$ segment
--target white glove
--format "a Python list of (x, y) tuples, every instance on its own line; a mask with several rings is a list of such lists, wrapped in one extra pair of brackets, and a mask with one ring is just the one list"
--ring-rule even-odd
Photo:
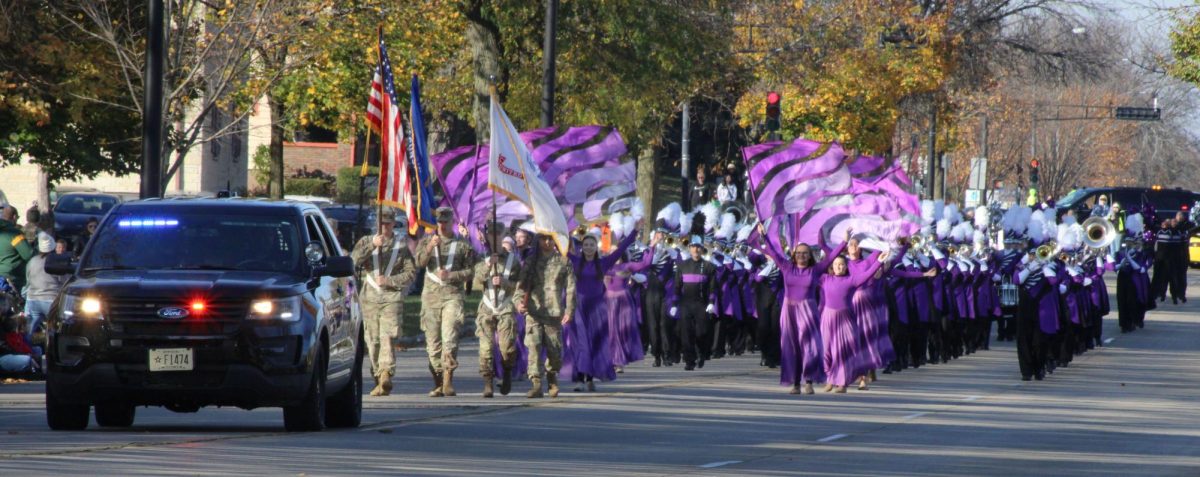
[(1064, 294), (1066, 293), (1068, 289), (1066, 285), (1064, 284), (1060, 284), (1058, 287), (1060, 294)]
[(1001, 278), (1000, 274), (997, 273), (992, 275), (992, 280), (995, 281), (1000, 281), (1001, 279)]
[(709, 304), (706, 308), (706, 313), (711, 314), (715, 314), (716, 310), (714, 305), (713, 304)]
[(632, 279), (636, 282), (640, 284), (644, 284), (647, 280), (647, 276), (641, 273), (636, 273), (631, 276)]
[(1029, 275), (1031, 273), (1029, 269), (1022, 269), (1018, 274), (1018, 282), (1023, 283), (1025, 282)]
[(669, 312), (669, 316), (671, 317), (675, 317), (677, 314), (677, 307), (674, 307), (674, 306), (670, 308)]
[(980, 262), (981, 270), (981, 271), (986, 272), (990, 269), (989, 268), (986, 262)]
[(1066, 269), (1069, 276), (1074, 277), (1078, 275), (1078, 272), (1075, 267), (1067, 267)]
[(1043, 274), (1047, 276), (1052, 276), (1056, 274), (1056, 270), (1054, 264), (1050, 264), (1045, 266), (1044, 266), (1042, 270)]
[(1091, 278), (1085, 278), (1083, 281), (1083, 285), (1086, 287), (1091, 286), (1093, 282)]
[(1030, 260), (1031, 260), (1030, 255), (1027, 254), (1023, 256), (1020, 262), (1023, 265), (1027, 264)]

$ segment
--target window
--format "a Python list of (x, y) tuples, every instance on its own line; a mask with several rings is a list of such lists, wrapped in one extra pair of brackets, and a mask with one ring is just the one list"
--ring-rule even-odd
[(63, 197), (58, 201), (54, 211), (57, 213), (76, 214), (102, 215), (108, 212), (117, 203), (117, 199), (109, 196), (91, 195), (72, 195)]
[(168, 212), (148, 214), (140, 211), (135, 213), (123, 213), (107, 220), (92, 240), (92, 247), (82, 263), (83, 270), (121, 268), (144, 269), (199, 269), (265, 271), (290, 273), (295, 271), (300, 260), (299, 229), (292, 218), (284, 216), (232, 215), (225, 213), (176, 213)]

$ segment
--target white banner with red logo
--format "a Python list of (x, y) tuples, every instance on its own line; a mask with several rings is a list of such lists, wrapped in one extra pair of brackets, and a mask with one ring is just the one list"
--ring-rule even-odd
[(532, 213), (534, 226), (537, 232), (553, 235), (561, 253), (565, 255), (568, 250), (568, 227), (567, 222), (550, 186), (541, 176), (541, 171), (532, 160), (532, 156), (505, 112), (492, 95), (490, 108), (491, 126), (488, 178), (489, 188), (527, 206)]

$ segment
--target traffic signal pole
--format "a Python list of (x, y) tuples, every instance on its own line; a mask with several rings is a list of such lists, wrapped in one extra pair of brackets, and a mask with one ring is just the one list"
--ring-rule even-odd
[(162, 184), (163, 76), (165, 57), (164, 0), (148, 0), (148, 33), (144, 77), (142, 157), (140, 195), (141, 199), (161, 197), (163, 191)]

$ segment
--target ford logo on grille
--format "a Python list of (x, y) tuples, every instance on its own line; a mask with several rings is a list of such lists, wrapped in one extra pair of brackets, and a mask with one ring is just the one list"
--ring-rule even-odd
[(165, 307), (167, 308), (162, 308), (157, 311), (158, 316), (165, 319), (181, 319), (186, 317), (190, 314), (188, 310), (180, 307)]

